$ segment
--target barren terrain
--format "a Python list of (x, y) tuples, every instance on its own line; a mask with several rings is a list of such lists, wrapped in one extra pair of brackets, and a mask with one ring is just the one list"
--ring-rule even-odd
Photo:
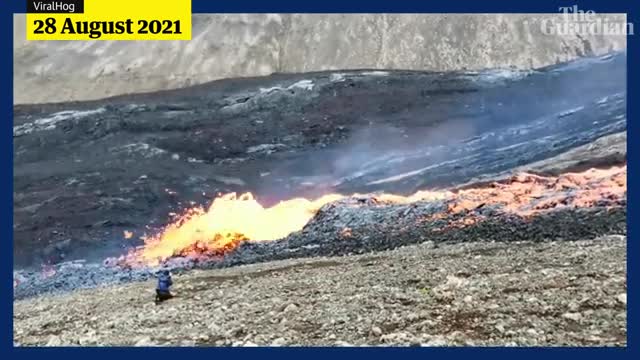
[(593, 240), (570, 242), (467, 243), (438, 246), (428, 243), (380, 253), (342, 257), (288, 260), (211, 271), (195, 271), (174, 277), (176, 298), (157, 306), (153, 302), (155, 284), (151, 281), (77, 292), (58, 296), (32, 298), (14, 303), (14, 342), (21, 345), (200, 345), (204, 346), (299, 345), (418, 345), (434, 346), (455, 345), (626, 345), (626, 236), (607, 236)]
[[(284, 75), (252, 79), (231, 79), (186, 89), (79, 103), (16, 106), (14, 128), (14, 344), (19, 345), (200, 345), (204, 346), (307, 345), (591, 345), (626, 346), (626, 125), (625, 54), (610, 54), (528, 72), (500, 71), (435, 73), (363, 71)], [(158, 232), (168, 223), (169, 214), (201, 203), (209, 204), (218, 192), (251, 191), (267, 206), (294, 196), (312, 197), (333, 192), (347, 195), (314, 210), (309, 221), (274, 239), (243, 239), (221, 252), (214, 238), (172, 250), (164, 265), (173, 269), (176, 298), (160, 305), (153, 304), (155, 267), (128, 262), (142, 234)], [(433, 190), (416, 199), (389, 195), (407, 195), (419, 190)], [(240, 213), (240, 225), (251, 226), (259, 221)], [(275, 227), (292, 220), (288, 216), (270, 219)]]

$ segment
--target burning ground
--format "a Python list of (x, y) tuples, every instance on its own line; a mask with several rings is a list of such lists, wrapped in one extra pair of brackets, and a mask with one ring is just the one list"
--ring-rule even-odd
[[(206, 210), (189, 211), (157, 235), (146, 239), (147, 243), (123, 256), (109, 259), (103, 264), (65, 263), (44, 268), (42, 272), (19, 271), (14, 274), (14, 296), (20, 298), (48, 292), (57, 292), (150, 278), (157, 264), (179, 271), (195, 268), (216, 268), (299, 257), (338, 256), (385, 250), (426, 241), (437, 243), (488, 241), (566, 241), (590, 239), (607, 234), (626, 235), (626, 165), (620, 164), (601, 169), (593, 168), (578, 172), (565, 172), (557, 177), (524, 173), (444, 191), (422, 191), (406, 197), (386, 194), (373, 194), (346, 196), (330, 195), (315, 201), (295, 199), (266, 208), (249, 196), (221, 196)], [(609, 158), (618, 147), (608, 146), (599, 153), (600, 158)], [(566, 159), (567, 155), (562, 153), (557, 159)], [(572, 152), (581, 154), (578, 147)], [(618, 134), (611, 136), (623, 140)]]
[(626, 131), (626, 54), (619, 53), (526, 72), (507, 70), (438, 73), (390, 71), (360, 71), (278, 75), (263, 78), (223, 80), (191, 88), (158, 93), (132, 95), (92, 102), (16, 106), (14, 122), (14, 269), (26, 269), (72, 260), (102, 261), (105, 257), (118, 256), (140, 243), (141, 235), (154, 236), (165, 228), (171, 213), (182, 214), (186, 209), (201, 205), (206, 209), (219, 194), (252, 192), (263, 206), (298, 197), (314, 199), (329, 193), (347, 194), (381, 192), (408, 196), (418, 191), (450, 188), (555, 156), (608, 135)]
[[(244, 242), (252, 240), (268, 248), (274, 246), (271, 242), (281, 239), (288, 246), (301, 247), (301, 241), (314, 248), (307, 255), (341, 254), (392, 248), (402, 244), (405, 237), (415, 241), (441, 238), (470, 227), (496, 227), (491, 236), (502, 237), (504, 233), (502, 223), (506, 223), (505, 228), (520, 227), (519, 232), (528, 233), (522, 228), (535, 227), (536, 222), (549, 222), (549, 218), (561, 218), (563, 213), (582, 214), (586, 217), (605, 217), (610, 223), (600, 222), (597, 226), (603, 233), (624, 231), (626, 219), (626, 165), (600, 169), (591, 169), (578, 173), (568, 173), (553, 177), (521, 173), (508, 178), (467, 188), (448, 191), (422, 191), (409, 196), (378, 194), (343, 196), (337, 194), (327, 195), (313, 201), (301, 198), (281, 202), (269, 208), (262, 207), (249, 193), (241, 195), (230, 194), (217, 198), (208, 209), (196, 208), (179, 217), (158, 235), (147, 239), (144, 246), (116, 261), (116, 266), (134, 266), (155, 265), (171, 261), (175, 258), (183, 258), (187, 261), (206, 262), (216, 258), (222, 260)], [(588, 230), (575, 219), (576, 226), (565, 220), (568, 229), (548, 229), (548, 237), (564, 237), (564, 232), (581, 239)], [(577, 231), (574, 226), (583, 227), (583, 231)], [(291, 257), (290, 250), (282, 252)]]
[[(69, 265), (52, 274), (17, 290), (53, 292), (122, 281), (127, 283), (14, 301), (14, 344), (19, 345), (126, 345), (237, 346), (336, 345), (340, 346), (403, 345), (439, 346), (458, 345), (578, 345), (597, 346), (626, 345), (626, 236), (618, 234), (626, 234), (625, 197), (605, 196), (585, 207), (574, 208), (566, 198), (561, 206), (522, 216), (474, 206), (472, 211), (450, 212), (443, 201), (420, 201), (409, 204), (386, 204), (372, 196), (344, 199), (324, 206), (304, 229), (282, 240), (258, 243), (245, 242), (213, 261), (206, 252), (191, 253), (192, 261), (171, 257), (168, 263), (178, 270), (195, 266), (208, 268), (241, 265), (220, 269), (194, 269), (174, 276), (176, 298), (158, 307), (152, 303), (154, 281), (138, 281), (150, 276), (147, 268), (131, 268), (127, 271), (86, 264)], [(604, 171), (613, 178), (624, 173), (622, 167)]]
[[(623, 78), (626, 57), (617, 54), (526, 72), (443, 73), (363, 72), (275, 76), (267, 79), (229, 80), (190, 89), (77, 104), (18, 107), (14, 132), (14, 197), (16, 270), (14, 274), (14, 335), (17, 344), (193, 344), (212, 345), (291, 344), (626, 344), (626, 95)], [(151, 278), (159, 265), (175, 271), (178, 297), (158, 308), (151, 304)], [(567, 86), (583, 88), (579, 98)], [(60, 106), (72, 106), (76, 110), (60, 112)]]
[[(14, 296), (18, 298), (50, 292), (147, 279), (158, 263), (177, 269), (196, 267), (220, 267), (292, 257), (338, 255), (387, 249), (421, 241), (582, 239), (610, 233), (623, 234), (626, 211), (626, 124), (624, 80), (626, 54), (614, 54), (528, 72), (432, 73), (370, 72), (314, 74), (278, 77), (237, 83), (232, 80), (171, 92), (131, 96), (73, 105), (77, 110), (58, 111), (62, 105), (18, 107), (14, 132), (14, 211), (15, 259), (17, 266), (36, 263), (14, 273)], [(200, 138), (206, 131), (211, 158), (168, 151), (169, 140)], [(274, 131), (276, 145), (252, 145), (264, 140), (265, 130)], [(328, 131), (310, 131), (320, 125), (307, 120), (321, 114)], [(233, 145), (246, 147), (246, 156), (236, 157), (226, 150)], [(585, 89), (578, 99), (565, 89), (571, 84)], [(235, 143), (226, 142), (241, 132), (256, 135)], [(543, 168), (548, 158), (559, 158), (555, 171)], [(215, 200), (202, 208), (194, 192)], [(169, 99), (181, 102), (166, 109), (158, 104)], [(218, 128), (226, 137), (212, 137), (211, 126)], [(175, 148), (192, 151), (187, 142)], [(292, 85), (260, 87), (272, 82)], [(262, 124), (269, 116), (272, 123), (260, 130)], [(237, 127), (248, 120), (252, 129)], [(378, 107), (370, 107), (372, 99), (379, 99)], [(222, 128), (217, 117), (228, 119)], [(341, 105), (340, 114), (330, 110)], [(357, 191), (365, 195), (344, 196)], [(289, 195), (278, 194), (284, 188)]]

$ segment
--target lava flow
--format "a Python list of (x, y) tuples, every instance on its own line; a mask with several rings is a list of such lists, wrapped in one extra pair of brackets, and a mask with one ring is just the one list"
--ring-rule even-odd
[[(121, 259), (128, 265), (133, 263), (153, 265), (175, 256), (220, 256), (236, 247), (240, 242), (248, 240), (265, 241), (280, 239), (303, 228), (325, 204), (347, 198), (338, 194), (326, 195), (316, 200), (297, 198), (281, 202), (273, 207), (265, 208), (248, 192), (239, 196), (232, 192), (215, 199), (208, 209), (198, 208), (190, 209), (156, 236), (144, 238), (145, 245)], [(626, 196), (627, 167), (623, 165), (605, 169), (592, 169), (578, 173), (569, 173), (554, 177), (539, 176), (525, 173), (516, 175), (508, 179), (477, 187), (454, 191), (422, 191), (406, 197), (388, 194), (365, 195), (369, 206), (401, 205), (421, 201), (446, 201), (448, 211), (435, 215), (442, 219), (454, 214), (468, 214), (468, 218), (452, 220), (450, 225), (474, 223), (477, 218), (472, 211), (487, 206), (495, 206), (502, 212), (527, 218), (541, 212), (564, 207), (572, 208), (619, 205)], [(352, 195), (360, 198), (364, 195)]]
[(316, 200), (312, 201), (302, 198), (298, 198), (282, 202), (270, 208), (265, 208), (256, 201), (252, 194), (248, 193), (237, 196), (234, 192), (215, 199), (207, 211), (200, 207), (190, 209), (173, 223), (169, 225), (157, 236), (144, 238), (145, 244), (144, 248), (135, 254), (137, 259), (144, 263), (153, 264), (176, 255), (205, 254), (210, 256), (223, 254), (236, 246), (240, 242), (246, 240), (273, 240), (285, 237), (289, 234), (302, 228), (315, 214), (323, 205), (341, 198), (342, 196), (333, 194), (324, 196)]

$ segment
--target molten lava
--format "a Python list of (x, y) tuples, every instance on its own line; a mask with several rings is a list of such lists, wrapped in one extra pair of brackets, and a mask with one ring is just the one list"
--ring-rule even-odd
[(215, 199), (207, 211), (202, 208), (193, 208), (165, 228), (163, 232), (156, 236), (145, 239), (145, 246), (139, 254), (140, 260), (146, 263), (155, 263), (173, 256), (203, 253), (211, 255), (221, 254), (233, 248), (240, 242), (246, 240), (276, 240), (302, 228), (315, 214), (323, 205), (341, 198), (341, 195), (327, 195), (313, 201), (302, 198), (298, 198), (282, 202), (270, 208), (265, 208), (256, 201), (252, 194), (248, 193), (237, 196), (234, 192)]
[[(326, 195), (316, 200), (297, 198), (281, 202), (265, 209), (249, 192), (238, 196), (233, 193), (216, 198), (208, 209), (194, 208), (179, 217), (156, 236), (144, 238), (145, 245), (124, 258), (125, 264), (138, 263), (153, 265), (175, 256), (221, 256), (245, 240), (266, 241), (280, 239), (303, 228), (324, 205), (347, 197), (336, 194)], [(579, 173), (570, 173), (554, 177), (546, 177), (523, 173), (505, 180), (478, 187), (455, 191), (422, 191), (407, 197), (388, 194), (366, 195), (367, 205), (378, 206), (405, 204), (421, 201), (446, 201), (448, 211), (434, 216), (446, 220), (450, 214), (466, 214), (464, 218), (452, 220), (447, 227), (468, 226), (478, 221), (483, 217), (473, 213), (477, 209), (487, 206), (496, 206), (503, 212), (525, 217), (555, 208), (605, 206), (626, 197), (626, 179), (627, 169), (625, 165), (608, 169), (592, 169)], [(351, 229), (345, 228), (341, 234), (345, 237), (352, 236)]]
[(523, 216), (530, 216), (542, 211), (560, 207), (586, 208), (601, 205), (606, 206), (608, 202), (622, 198), (626, 195), (627, 187), (627, 166), (623, 165), (606, 169), (592, 169), (579, 173), (569, 173), (554, 177), (547, 177), (524, 173), (516, 175), (502, 182), (495, 182), (486, 187), (467, 189), (458, 192), (455, 199), (449, 205), (450, 212), (455, 213), (467, 210), (472, 210), (485, 205), (501, 205), (504, 212), (508, 212)]

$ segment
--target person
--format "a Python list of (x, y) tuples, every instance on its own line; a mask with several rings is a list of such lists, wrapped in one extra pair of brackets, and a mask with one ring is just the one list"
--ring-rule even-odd
[(156, 304), (158, 304), (164, 301), (172, 298), (173, 296), (170, 291), (170, 287), (172, 286), (172, 279), (169, 270), (161, 270), (158, 275), (158, 281), (156, 291), (156, 296), (155, 300)]

